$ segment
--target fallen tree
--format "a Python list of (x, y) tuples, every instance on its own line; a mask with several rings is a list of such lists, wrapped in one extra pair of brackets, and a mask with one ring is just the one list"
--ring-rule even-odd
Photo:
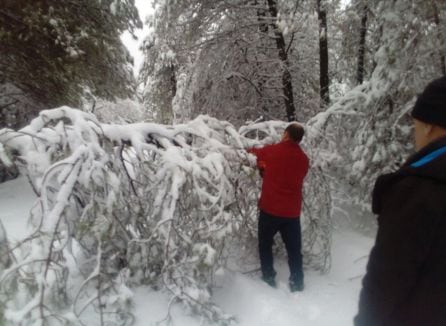
[[(31, 211), (30, 222), (33, 230), (28, 237), (7, 251), (8, 259), (0, 258), (0, 321), (15, 324), (22, 322), (48, 325), (61, 323), (130, 325), (133, 320), (131, 312), (131, 287), (143, 284), (172, 293), (172, 303), (179, 300), (192, 311), (217, 324), (231, 324), (235, 318), (224, 313), (211, 299), (217, 271), (225, 268), (237, 242), (238, 255), (252, 255), (256, 247), (256, 230), (257, 202), (260, 179), (254, 168), (255, 158), (246, 153), (245, 148), (278, 141), (286, 125), (282, 122), (265, 122), (244, 126), (238, 131), (229, 123), (202, 115), (186, 124), (170, 126), (148, 123), (123, 125), (101, 124), (94, 115), (66, 107), (44, 111), (26, 127), (17, 131), (6, 129), (0, 130), (0, 157), (5, 165), (15, 164), (29, 179), (38, 199)], [(331, 234), (331, 201), (329, 183), (325, 181), (322, 160), (313, 160), (313, 167), (305, 187), (306, 198), (303, 216), (304, 257), (307, 266), (323, 271), (329, 269)], [(2, 238), (7, 243), (6, 233), (2, 231)]]

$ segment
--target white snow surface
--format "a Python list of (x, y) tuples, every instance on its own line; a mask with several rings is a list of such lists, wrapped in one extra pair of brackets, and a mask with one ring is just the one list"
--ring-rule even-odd
[[(229, 314), (233, 315), (240, 326), (345, 326), (352, 325), (352, 320), (356, 312), (361, 280), (364, 274), (369, 252), (374, 240), (353, 230), (337, 229), (333, 233), (332, 260), (332, 268), (328, 274), (322, 274), (309, 270), (305, 272), (305, 290), (300, 293), (290, 293), (287, 283), (288, 269), (286, 261), (276, 260), (275, 265), (278, 275), (278, 288), (274, 289), (260, 281), (258, 273), (244, 274), (240, 271), (226, 270), (218, 274), (217, 287), (214, 294), (216, 303)], [(4, 225), (9, 238), (13, 242), (23, 238), (27, 233), (27, 219), (35, 198), (26, 178), (21, 178), (0, 184), (0, 220)], [(167, 316), (170, 294), (155, 291), (145, 287), (133, 288), (135, 326), (155, 325)], [(205, 321), (189, 313), (181, 305), (175, 304), (171, 306), (170, 312), (174, 325), (185, 326), (206, 325)]]

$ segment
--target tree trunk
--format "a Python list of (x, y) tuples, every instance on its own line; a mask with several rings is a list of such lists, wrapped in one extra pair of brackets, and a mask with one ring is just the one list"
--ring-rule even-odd
[(278, 30), (277, 21), (277, 4), (276, 0), (267, 0), (269, 11), (271, 15), (275, 22), (272, 26), (274, 31), (276, 44), (278, 51), (279, 57), (282, 62), (283, 66), (282, 83), (285, 103), (287, 120), (291, 122), (296, 120), (296, 115), (294, 101), (291, 75), (289, 69), (289, 65), (286, 48), (284, 37), (282, 32)]
[(164, 118), (164, 122), (162, 123), (170, 124), (168, 123), (173, 123), (175, 114), (174, 113), (174, 109), (173, 102), (177, 92), (177, 84), (176, 71), (176, 67), (172, 64), (168, 69), (169, 79), (170, 97), (170, 101), (169, 116)]
[(357, 71), (357, 83), (358, 85), (363, 83), (365, 71), (365, 47), (367, 30), (368, 8), (367, 4), (364, 4), (363, 9), (361, 21), (360, 34), (358, 54)]
[(177, 88), (176, 68), (176, 67), (172, 65), (169, 72), (170, 74), (170, 83), (172, 99), (176, 96)]
[(327, 15), (325, 5), (321, 2), (325, 0), (317, 0), (317, 10), (319, 22), (319, 45), (320, 67), (320, 87), (321, 107), (325, 107), (329, 105), (330, 101), (329, 90), (329, 63), (328, 48), (327, 25)]
[[(266, 19), (267, 12), (266, 7), (257, 9), (257, 19), (259, 24), (258, 31), (262, 35), (261, 39), (263, 39), (263, 36), (267, 36), (269, 28), (268, 23)], [(269, 115), (269, 106), (263, 98), (264, 96), (264, 86), (266, 82), (266, 76), (260, 76), (258, 82), (258, 86), (261, 105), (262, 111)], [(261, 71), (261, 64), (256, 59), (256, 66), (258, 71)], [(259, 6), (257, 0), (253, 2), (255, 6)], [(266, 55), (263, 52), (262, 55)], [(262, 46), (263, 44), (265, 42), (262, 42)], [(261, 51), (260, 49), (257, 51)]]
[[(441, 40), (441, 36), (440, 23), (440, 18), (437, 4), (433, 1), (432, 3), (434, 8), (435, 22), (436, 25), (438, 30), (438, 36), (439, 40)], [(441, 67), (442, 75), (446, 75), (446, 59), (444, 54), (440, 49), (440, 65)]]
[[(265, 34), (268, 33), (268, 24), (266, 18), (266, 16), (267, 12), (265, 8), (261, 8), (257, 9), (257, 14), (259, 25), (259, 30), (260, 32)], [(258, 6), (258, 2), (256, 0), (253, 5)]]

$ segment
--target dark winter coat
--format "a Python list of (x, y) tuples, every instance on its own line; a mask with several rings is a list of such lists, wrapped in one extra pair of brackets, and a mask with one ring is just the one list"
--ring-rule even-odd
[(287, 140), (273, 145), (268, 145), (262, 148), (255, 148), (248, 150), (257, 156), (257, 164), (259, 168), (263, 170), (263, 179), (261, 196), (259, 202), (259, 208), (265, 212), (275, 216), (289, 218), (296, 218), (300, 216), (301, 210), (303, 182), (309, 168), (309, 159), (298, 144), (290, 140)]
[(446, 137), (430, 144), (411, 157), (399, 171), (378, 178), (373, 194), (373, 210), (378, 216), (379, 227), (375, 245), (371, 251), (366, 274), (363, 280), (363, 288), (360, 295), (359, 312), (354, 321), (355, 326), (446, 326)]

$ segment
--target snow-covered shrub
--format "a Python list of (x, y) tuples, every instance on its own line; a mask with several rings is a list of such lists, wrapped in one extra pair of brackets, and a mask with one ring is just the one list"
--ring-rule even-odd
[[(127, 326), (132, 320), (130, 309), (131, 295), (130, 286), (145, 284), (172, 292), (173, 300), (180, 300), (193, 312), (203, 316), (213, 323), (228, 324), (234, 320), (212, 302), (212, 289), (217, 270), (226, 265), (236, 242), (251, 253), (256, 246), (256, 207), (260, 180), (254, 168), (254, 157), (246, 153), (245, 148), (279, 140), (286, 124), (281, 122), (264, 122), (243, 127), (238, 131), (229, 123), (202, 115), (186, 124), (169, 126), (147, 123), (124, 125), (100, 124), (94, 115), (66, 107), (44, 111), (28, 126), (18, 131), (0, 130), (0, 141), (6, 149), (18, 152), (15, 161), (29, 177), (39, 198), (32, 210), (31, 221), (34, 231), (12, 252), (13, 262), (0, 274), (0, 295), (7, 297), (3, 319), (13, 324), (22, 321), (56, 324), (62, 321), (87, 324), (103, 324), (109, 322)], [(304, 210), (304, 249), (308, 264), (323, 270), (329, 265), (330, 223), (329, 188), (323, 183), (321, 165), (317, 164), (305, 188), (309, 195)]]
[(118, 99), (114, 102), (109, 101), (100, 98), (96, 98), (90, 94), (84, 99), (84, 111), (93, 113), (101, 123), (123, 123), (121, 124), (139, 122), (145, 120), (146, 116), (144, 113), (143, 104), (133, 99), (128, 98), (124, 99)]

